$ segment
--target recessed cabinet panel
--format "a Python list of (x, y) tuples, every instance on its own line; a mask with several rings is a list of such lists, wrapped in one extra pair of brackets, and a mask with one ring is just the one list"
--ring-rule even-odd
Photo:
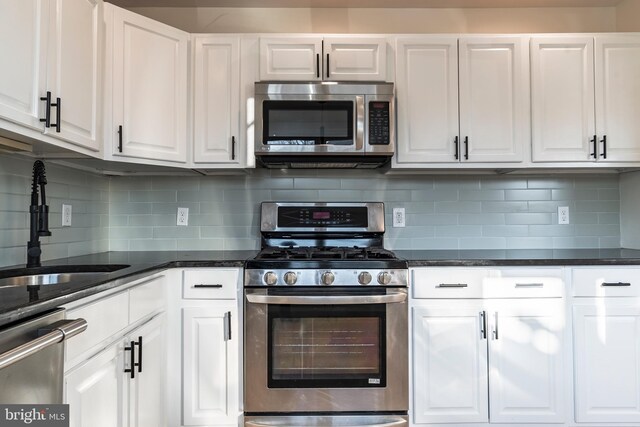
[(198, 163), (238, 163), (241, 158), (239, 140), (240, 62), (239, 58), (240, 42), (238, 37), (197, 37), (194, 42), (195, 72), (194, 95), (194, 147), (193, 162)]
[(458, 136), (458, 81), (457, 58), (457, 38), (420, 38), (410, 39), (400, 38), (397, 43), (396, 63), (397, 81), (396, 89), (398, 104), (398, 142), (397, 155), (398, 163), (435, 162), (457, 162), (457, 153), (455, 140)]
[(325, 37), (323, 49), (325, 65), (325, 78), (329, 80), (360, 81), (386, 81), (386, 40), (382, 38), (345, 38)]
[(463, 159), (469, 162), (521, 162), (524, 144), (528, 142), (528, 94), (529, 89), (526, 71), (528, 67), (526, 39), (517, 37), (503, 38), (460, 38), (459, 74), (460, 82), (460, 135), (463, 145)]
[(52, 108), (52, 123), (57, 121), (58, 107), (60, 111), (60, 133), (53, 127), (44, 130), (46, 134), (98, 151), (101, 147), (97, 137), (98, 129), (99, 83), (101, 61), (99, 59), (101, 39), (100, 35), (102, 22), (102, 3), (97, 0), (56, 0), (51, 3), (50, 28), (56, 29), (49, 42), (49, 67), (46, 87), (54, 96), (53, 102), (60, 97), (62, 105)]
[[(179, 30), (122, 9), (113, 6), (113, 123), (110, 130), (114, 155), (177, 162), (186, 162), (187, 108), (187, 44), (189, 35)], [(118, 147), (119, 138), (122, 138), (121, 151)], [(121, 136), (117, 133), (122, 125)]]
[(574, 346), (576, 393), (576, 422), (610, 423), (622, 422), (638, 424), (640, 420), (640, 358), (640, 307), (633, 305), (622, 305), (603, 301), (597, 305), (574, 306)]
[(550, 38), (540, 37), (532, 39), (531, 46), (532, 124), (532, 133), (533, 161), (551, 162), (556, 161), (595, 161), (597, 154), (595, 136), (595, 107), (593, 77), (593, 37), (565, 38)]
[(564, 371), (563, 360), (564, 302), (560, 299), (527, 299), (518, 301), (512, 300), (490, 304), (487, 308), (490, 328), (489, 358), (490, 362), (489, 384), (491, 384), (489, 396), (491, 421), (501, 423), (562, 423), (564, 419)]
[(640, 36), (635, 35), (631, 36), (596, 36), (596, 66), (595, 70), (596, 82), (596, 116), (599, 141), (600, 161), (627, 162), (640, 160), (640, 121), (638, 117), (640, 110), (640, 46)]
[[(482, 326), (480, 314), (482, 303), (476, 302), (476, 307), (455, 307), (455, 309), (433, 306), (422, 306), (413, 308), (413, 392), (414, 423), (437, 423), (488, 422), (487, 342), (481, 333)], [(449, 301), (448, 306), (454, 305)]]
[(312, 38), (294, 37), (296, 38), (260, 38), (260, 80), (305, 80), (309, 81), (322, 79), (322, 37)]
[(40, 0), (0, 0), (0, 50), (4, 58), (0, 72), (0, 117), (26, 126), (35, 129), (42, 130), (43, 124), (39, 122), (40, 111), (44, 111), (43, 104), (40, 100), (39, 87), (43, 87), (46, 76), (46, 55), (47, 35), (49, 2)]

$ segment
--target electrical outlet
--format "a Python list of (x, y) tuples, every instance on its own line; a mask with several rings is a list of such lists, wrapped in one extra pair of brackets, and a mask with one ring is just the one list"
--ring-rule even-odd
[(393, 227), (405, 227), (405, 208), (393, 208)]
[(569, 209), (569, 207), (564, 206), (566, 207), (558, 207), (558, 224), (570, 224)]
[(188, 225), (188, 221), (189, 209), (187, 208), (180, 208), (179, 206), (177, 213), (177, 225), (180, 226), (186, 226)]
[(62, 206), (62, 224), (61, 224), (63, 227), (67, 227), (72, 225), (72, 205), (68, 205), (64, 204)]

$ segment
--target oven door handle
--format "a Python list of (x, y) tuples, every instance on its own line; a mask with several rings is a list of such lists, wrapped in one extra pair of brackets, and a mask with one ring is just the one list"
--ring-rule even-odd
[(400, 303), (406, 301), (407, 295), (405, 292), (392, 292), (382, 295), (334, 296), (319, 296), (315, 295), (311, 296), (297, 295), (273, 295), (247, 294), (246, 296), (248, 303), (267, 304), (311, 305), (330, 304), (342, 305), (373, 304)]
[[(394, 420), (390, 422), (373, 424), (364, 424), (360, 427), (394, 427), (407, 426), (408, 424), (406, 420), (402, 419), (398, 419), (397, 421)], [(263, 423), (255, 421), (245, 421), (245, 427), (273, 427), (274, 424), (268, 423)], [(301, 425), (293, 422), (290, 424), (278, 424), (278, 427), (296, 427)], [(326, 424), (327, 427), (333, 424)], [(345, 427), (349, 427), (346, 424)]]

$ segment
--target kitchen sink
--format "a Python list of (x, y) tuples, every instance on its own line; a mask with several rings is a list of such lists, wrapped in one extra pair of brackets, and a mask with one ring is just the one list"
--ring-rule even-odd
[(129, 265), (123, 264), (106, 264), (102, 265), (65, 265), (0, 271), (0, 288), (7, 287), (35, 286), (60, 284), (69, 282), (73, 280), (98, 280), (108, 274), (129, 267)]

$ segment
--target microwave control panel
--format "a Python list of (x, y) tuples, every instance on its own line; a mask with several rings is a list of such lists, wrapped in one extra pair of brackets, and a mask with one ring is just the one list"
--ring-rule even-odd
[(390, 145), (390, 113), (389, 102), (385, 101), (369, 101), (368, 134), (368, 141), (370, 145)]

